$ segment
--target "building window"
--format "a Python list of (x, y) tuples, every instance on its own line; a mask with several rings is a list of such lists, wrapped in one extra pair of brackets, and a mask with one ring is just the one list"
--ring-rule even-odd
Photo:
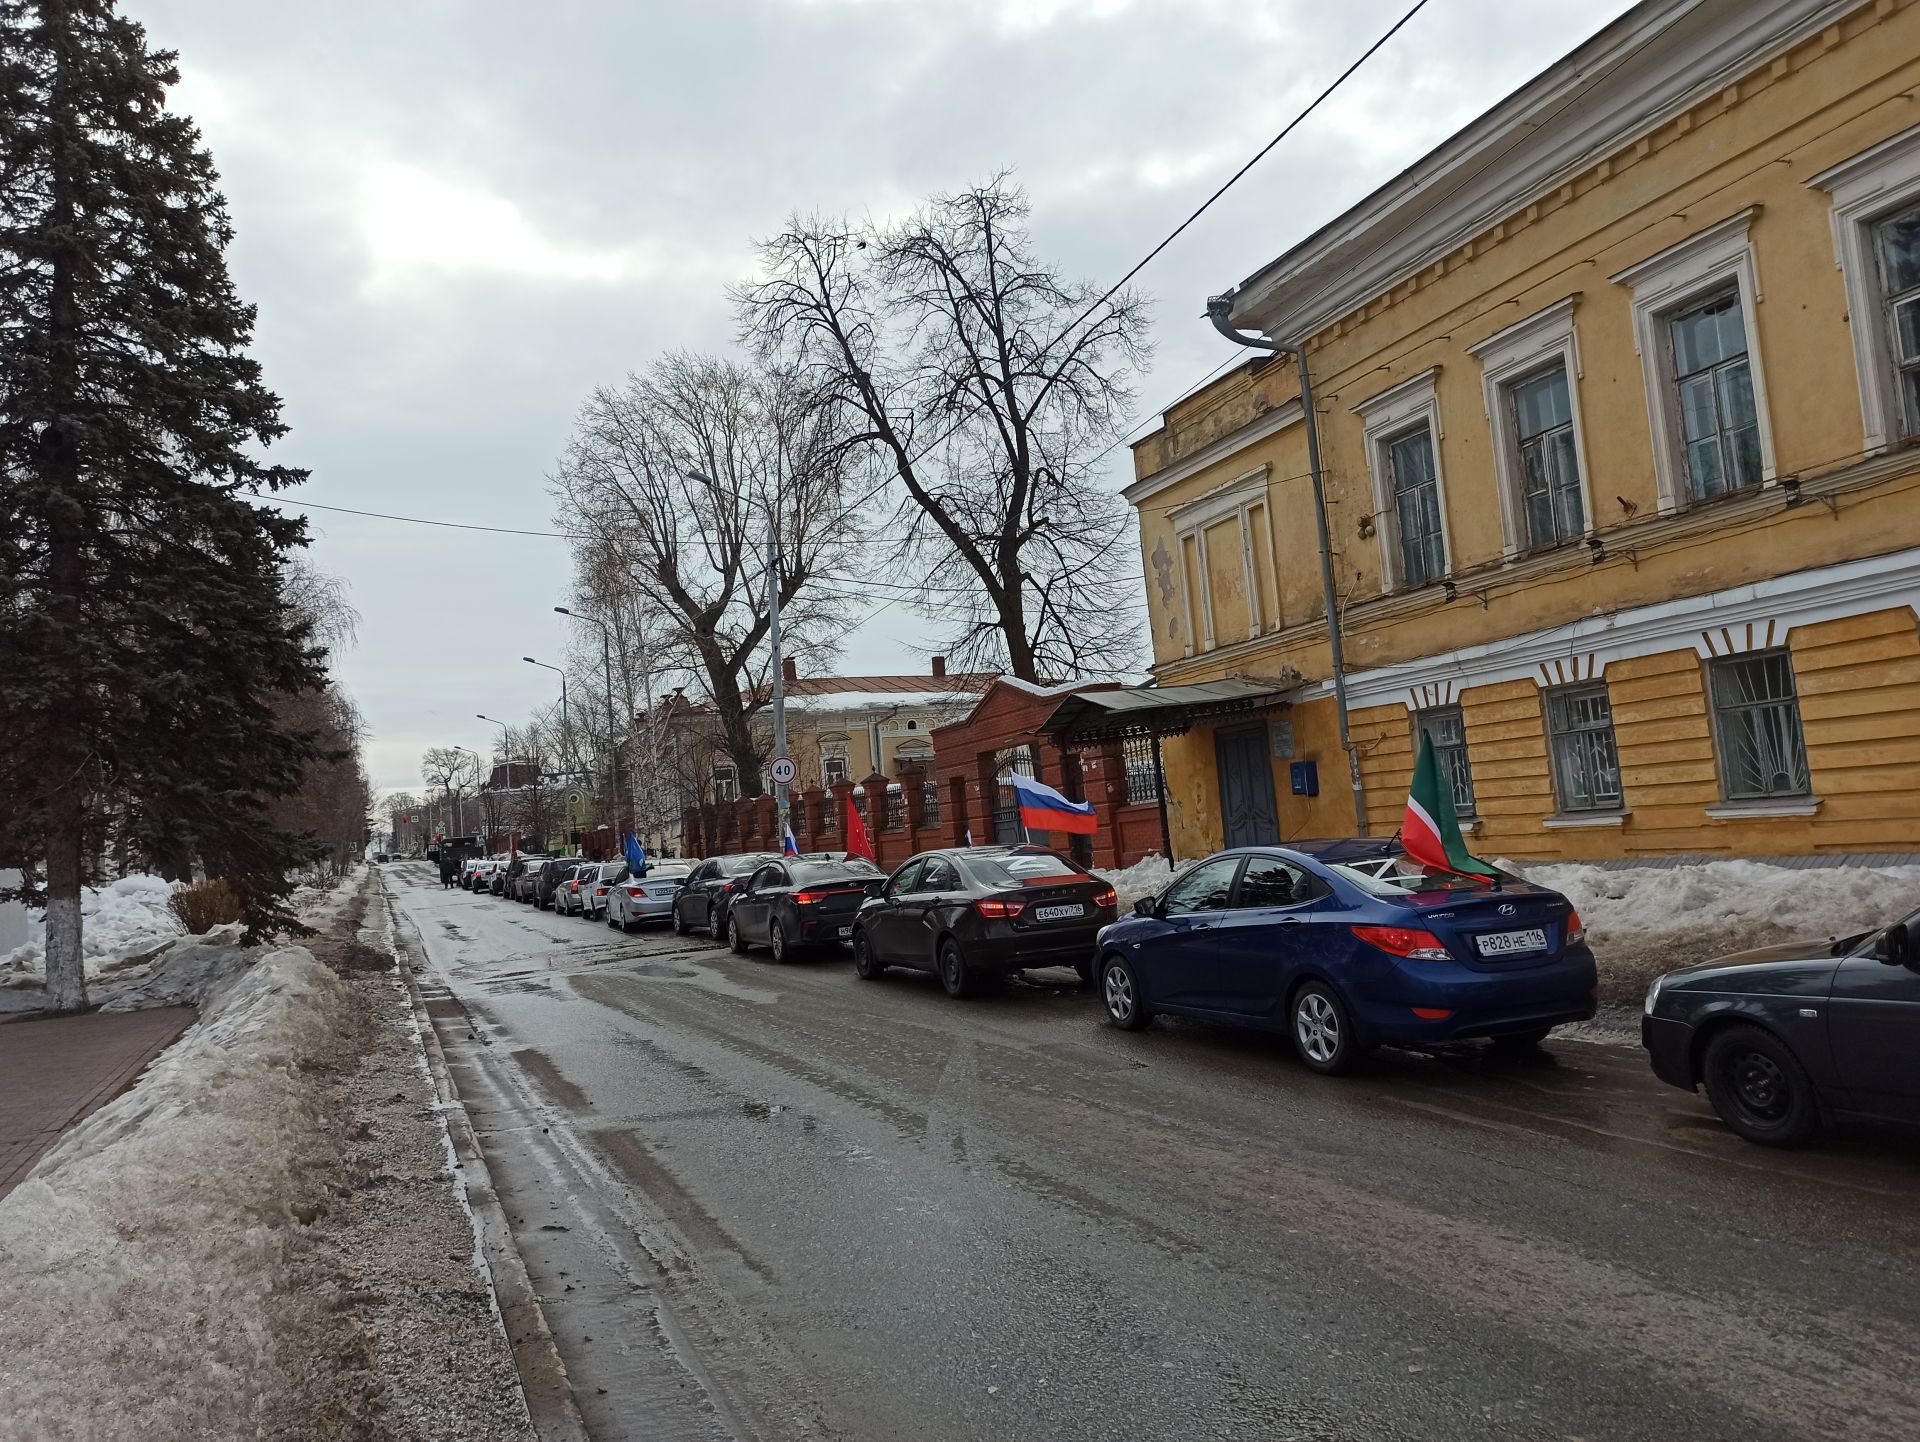
[(1546, 693), (1548, 733), (1559, 807), (1565, 813), (1617, 810), (1624, 804), (1608, 690), (1604, 685), (1557, 688)]
[(1726, 801), (1758, 800), (1809, 795), (1811, 786), (1791, 658), (1785, 650), (1776, 650), (1714, 660), (1709, 663), (1709, 679), (1723, 796)]
[(1920, 204), (1880, 221), (1874, 228), (1894, 381), (1899, 400), (1903, 435), (1920, 435)]
[(739, 793), (737, 773), (733, 764), (717, 763), (713, 766), (712, 777), (713, 794), (716, 801), (729, 802), (738, 799)]
[(1456, 814), (1462, 818), (1473, 818), (1477, 813), (1462, 711), (1458, 705), (1448, 705), (1415, 712), (1415, 740), (1423, 733), (1431, 738), (1442, 776), (1447, 780)]
[(1159, 770), (1155, 762), (1153, 741), (1151, 737), (1129, 737), (1123, 743), (1123, 760), (1126, 783), (1126, 799), (1129, 804), (1156, 803), (1160, 800), (1161, 788)]
[(1753, 334), (1759, 282), (1748, 231), (1755, 211), (1748, 209), (1611, 278), (1631, 290), (1636, 342), (1642, 358), (1661, 507), (1664, 512), (1762, 483), (1773, 476), (1774, 464), (1760, 354)]
[(1745, 326), (1737, 290), (1729, 290), (1669, 317), (1668, 327), (1690, 498), (1703, 501), (1760, 482), (1762, 465)]
[(1522, 494), (1528, 544), (1536, 548), (1550, 547), (1581, 537), (1586, 526), (1567, 375), (1563, 366), (1510, 387), (1508, 392), (1520, 462)]
[(1443, 434), (1437, 398), (1436, 371), (1430, 370), (1354, 407), (1362, 418), (1379, 535), (1383, 591), (1421, 586), (1440, 581), (1448, 569), (1444, 482), (1439, 447)]
[(822, 763), (823, 782), (827, 787), (845, 783), (849, 777), (849, 762), (847, 753), (843, 744), (840, 746), (823, 748)]

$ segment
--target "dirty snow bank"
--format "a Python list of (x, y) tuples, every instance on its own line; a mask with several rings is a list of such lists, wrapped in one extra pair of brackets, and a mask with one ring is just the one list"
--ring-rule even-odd
[[(176, 884), (152, 875), (136, 874), (121, 878), (104, 887), (82, 890), (82, 935), (84, 968), (89, 979), (131, 957), (145, 952), (184, 932), (169, 903)], [(29, 942), (0, 958), (0, 985), (37, 985), (44, 981), (45, 920), (43, 911), (32, 909), (27, 920)]]
[(1645, 983), (1660, 972), (1735, 951), (1801, 939), (1848, 935), (1877, 928), (1920, 908), (1920, 866), (1787, 868), (1754, 861), (1728, 860), (1665, 868), (1639, 867), (1607, 868), (1581, 864), (1518, 865), (1503, 860), (1500, 866), (1567, 895), (1582, 917), (1609, 993), (1637, 998)]
[(1118, 909), (1122, 915), (1128, 914), (1137, 899), (1156, 892), (1171, 879), (1172, 869), (1164, 858), (1155, 852), (1123, 870), (1097, 870), (1093, 873), (1112, 884), (1118, 894)]
[(340, 1325), (320, 1315), (325, 1301), (288, 1281), (308, 1222), (326, 1203), (325, 1181), (339, 1166), (339, 1143), (323, 1089), (311, 1077), (351, 1057), (355, 1024), (347, 986), (302, 948), (269, 950), (210, 996), (201, 1021), (155, 1062), (136, 1087), (75, 1127), (0, 1204), (0, 1277), (6, 1277), (6, 1305), (0, 1308), (0, 1438), (27, 1440), (282, 1435), (311, 1361), (299, 1339)]

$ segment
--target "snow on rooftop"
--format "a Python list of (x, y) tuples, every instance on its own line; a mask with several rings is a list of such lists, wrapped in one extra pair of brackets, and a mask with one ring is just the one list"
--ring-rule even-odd
[(969, 707), (979, 699), (978, 694), (950, 690), (898, 691), (837, 691), (788, 694), (783, 702), (787, 710), (815, 713), (946, 707), (957, 709)]

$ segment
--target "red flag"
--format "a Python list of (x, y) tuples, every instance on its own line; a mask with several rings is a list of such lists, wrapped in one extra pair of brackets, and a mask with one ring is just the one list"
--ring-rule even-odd
[(846, 853), (849, 857), (862, 856), (877, 865), (877, 859), (872, 849), (864, 823), (850, 793), (847, 798), (847, 815), (845, 831)]

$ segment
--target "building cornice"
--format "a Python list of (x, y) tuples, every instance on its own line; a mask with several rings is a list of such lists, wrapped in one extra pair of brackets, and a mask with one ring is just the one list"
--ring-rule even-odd
[(1237, 451), (1268, 438), (1300, 422), (1305, 417), (1300, 401), (1296, 398), (1277, 406), (1166, 467), (1134, 482), (1120, 491), (1123, 497), (1137, 507), (1153, 497), (1229, 457)]
[(1242, 283), (1235, 293), (1233, 324), (1298, 342), (1416, 275), (1460, 246), (1548, 195), (1600, 160), (1636, 142), (1752, 71), (1871, 2), (1858, 0), (1647, 0), (1593, 37), (1381, 188)]

